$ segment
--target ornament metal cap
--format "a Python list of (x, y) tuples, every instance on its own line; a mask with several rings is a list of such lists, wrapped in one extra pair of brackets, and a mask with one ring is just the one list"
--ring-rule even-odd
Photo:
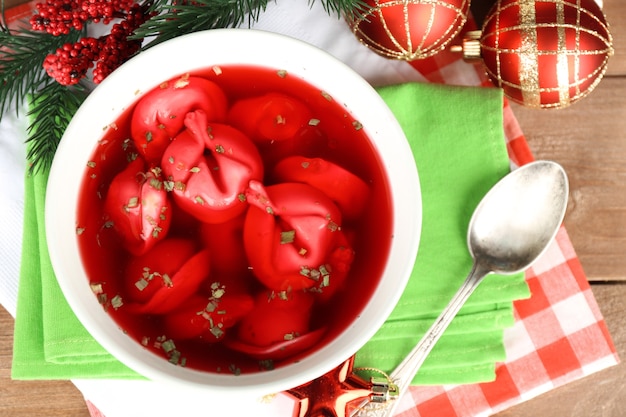
[(482, 32), (478, 30), (466, 32), (461, 45), (454, 45), (449, 49), (453, 52), (462, 53), (465, 61), (471, 62), (481, 60), (481, 48), (480, 41)]

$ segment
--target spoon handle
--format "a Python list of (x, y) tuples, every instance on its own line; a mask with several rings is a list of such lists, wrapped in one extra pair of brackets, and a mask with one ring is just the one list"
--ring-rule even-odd
[(433, 348), (453, 319), (467, 300), (483, 279), (490, 271), (481, 266), (479, 262), (474, 262), (472, 269), (463, 283), (451, 300), (420, 341), (394, 370), (389, 377), (397, 387), (397, 395), (387, 403), (383, 404), (368, 403), (354, 414), (359, 417), (388, 417), (392, 416), (399, 402), (400, 396), (405, 393), (418, 371)]

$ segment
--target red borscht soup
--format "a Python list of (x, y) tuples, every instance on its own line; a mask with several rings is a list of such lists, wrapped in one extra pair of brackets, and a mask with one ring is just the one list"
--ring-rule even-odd
[(209, 68), (164, 82), (142, 96), (106, 129), (85, 170), (78, 210), (77, 238), (91, 288), (105, 310), (131, 338), (171, 363), (209, 372), (238, 373), (267, 371), (296, 360), (333, 340), (360, 314), (380, 280), (391, 244), (392, 206), (385, 170), (360, 122), (352, 118), (344, 106), (325, 92), (282, 70), (231, 65)]

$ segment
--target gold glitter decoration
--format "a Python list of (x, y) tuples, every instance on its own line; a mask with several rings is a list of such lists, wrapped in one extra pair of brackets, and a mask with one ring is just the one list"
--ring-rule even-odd
[(509, 98), (530, 108), (564, 108), (590, 93), (601, 80), (606, 70), (608, 60), (613, 53), (612, 40), (606, 19), (594, 0), (498, 0), (484, 22), (480, 41), (481, 53), (487, 74), (497, 86), (501, 87)]
[(448, 45), (460, 32), (467, 20), (470, 0), (366, 0), (372, 9), (348, 22), (357, 38), (365, 45), (378, 54), (387, 58), (409, 61), (431, 57), (445, 49)]
[[(569, 77), (568, 58), (565, 53), (559, 53), (557, 56), (557, 83), (559, 90), (559, 100), (560, 106), (564, 107), (569, 105)], [(564, 25), (565, 25), (564, 4), (560, 2), (556, 4), (557, 22), (558, 51), (566, 51), (566, 37)], [(574, 56), (577, 61), (579, 56)]]
[(521, 1), (519, 5), (519, 10), (521, 27), (520, 28), (522, 38), (520, 52), (519, 51), (520, 61), (519, 78), (524, 102), (533, 108), (540, 104), (539, 85), (538, 57), (536, 21), (534, 2), (530, 1)]

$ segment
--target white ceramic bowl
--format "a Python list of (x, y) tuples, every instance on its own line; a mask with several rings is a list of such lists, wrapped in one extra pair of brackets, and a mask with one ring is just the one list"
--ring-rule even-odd
[[(186, 389), (210, 390), (214, 392), (261, 395), (284, 390), (303, 384), (327, 372), (351, 356), (370, 339), (392, 311), (406, 285), (416, 257), (421, 227), (421, 197), (417, 170), (404, 134), (388, 107), (372, 87), (351, 69), (325, 52), (300, 41), (272, 33), (241, 29), (225, 29), (201, 32), (177, 38), (147, 50), (122, 66), (97, 87), (80, 108), (67, 129), (56, 154), (49, 178), (46, 206), (46, 230), (51, 260), (60, 286), (69, 304), (80, 321), (99, 343), (124, 364), (153, 381), (177, 385)], [(297, 362), (266, 372), (238, 375), (208, 373), (173, 365), (146, 350), (125, 334), (103, 309), (92, 292), (79, 253), (76, 234), (77, 204), (80, 198), (79, 191), (87, 163), (103, 133), (103, 128), (109, 125), (140, 96), (164, 81), (185, 73), (225, 64), (246, 64), (286, 70), (292, 76), (297, 76), (327, 92), (339, 103), (343, 103), (352, 116), (361, 122), (385, 166), (391, 191), (393, 210), (393, 225), (390, 254), (380, 283), (362, 311), (336, 339)]]

